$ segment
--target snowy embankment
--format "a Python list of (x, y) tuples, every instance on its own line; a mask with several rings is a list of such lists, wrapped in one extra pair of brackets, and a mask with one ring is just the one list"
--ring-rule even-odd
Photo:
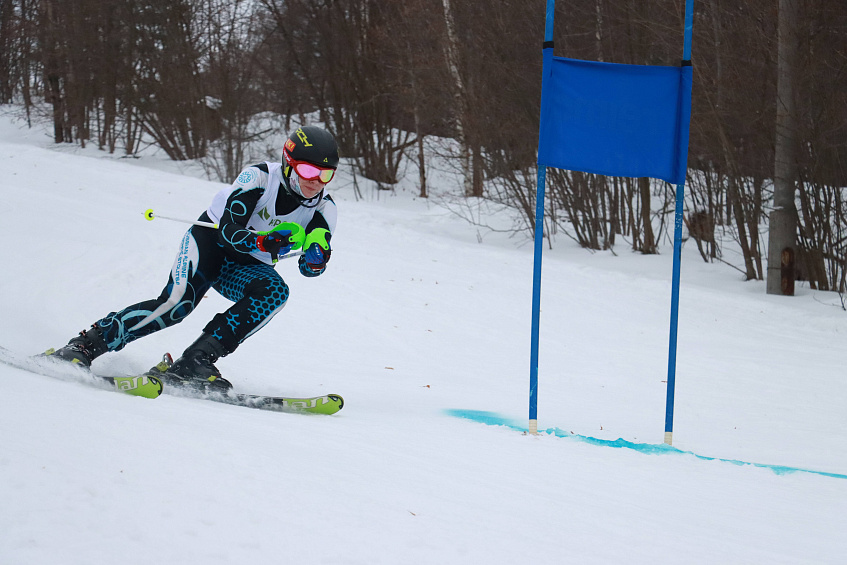
[[(847, 553), (847, 377), (843, 368), (847, 318), (836, 295), (800, 288), (795, 299), (766, 296), (762, 283), (742, 283), (732, 268), (703, 264), (692, 244), (684, 249), (674, 447), (700, 456), (837, 474), (833, 476), (701, 459), (694, 455), (610, 447), (609, 441), (662, 444), (672, 255), (590, 254), (563, 241), (545, 255), (538, 427), (580, 437), (525, 436), (511, 427), (484, 425), (455, 415), (522, 424), (526, 420), (532, 254), (530, 247), (492, 234), (479, 244), (475, 229), (408, 191), (356, 202), (350, 178), (344, 171), (331, 187), (340, 212), (330, 269), (320, 279), (303, 279), (293, 262), (277, 266), (292, 288), (287, 309), (218, 366), (240, 392), (297, 395), (340, 393), (348, 402), (341, 413), (328, 417), (278, 414), (167, 396), (148, 401), (0, 366), (0, 564), (280, 563), (383, 564), (738, 563), (841, 563)], [(141, 216), (147, 207), (173, 216), (197, 217), (221, 185), (167, 171), (174, 166), (155, 159), (117, 160), (94, 151), (53, 147), (45, 136), (20, 129), (4, 117), (0, 123), (0, 193), (3, 201), (0, 345), (24, 354), (62, 345), (78, 331), (110, 311), (160, 293), (185, 226)], [(227, 302), (212, 291), (187, 321), (97, 360), (95, 370), (112, 375), (144, 371), (167, 350), (177, 355)]]

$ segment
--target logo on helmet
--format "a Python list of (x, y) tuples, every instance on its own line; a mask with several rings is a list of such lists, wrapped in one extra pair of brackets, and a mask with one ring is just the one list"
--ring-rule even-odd
[(290, 139), (288, 139), (285, 144), (284, 146), (286, 150), (290, 151), (294, 150), (294, 149), (296, 145), (294, 141)]
[(309, 147), (313, 146), (309, 142), (305, 132), (304, 132), (302, 128), (297, 128), (296, 133), (297, 137), (303, 142), (304, 146)]

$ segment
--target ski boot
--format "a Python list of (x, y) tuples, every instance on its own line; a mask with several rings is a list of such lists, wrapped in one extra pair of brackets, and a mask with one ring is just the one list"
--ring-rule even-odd
[(87, 368), (90, 368), (92, 361), (104, 353), (108, 352), (108, 347), (96, 326), (92, 326), (90, 329), (81, 331), (79, 335), (71, 339), (67, 345), (57, 350), (52, 348), (47, 350), (44, 355)]
[(220, 371), (214, 366), (214, 362), (224, 355), (225, 351), (218, 340), (204, 333), (200, 338), (187, 348), (175, 363), (167, 353), (162, 361), (149, 372), (155, 375), (167, 386), (192, 389), (206, 393), (213, 392), (225, 393), (232, 389), (232, 384), (221, 376)]

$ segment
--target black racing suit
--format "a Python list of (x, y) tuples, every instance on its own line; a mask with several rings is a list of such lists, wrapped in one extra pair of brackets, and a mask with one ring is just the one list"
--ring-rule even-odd
[[(273, 267), (250, 254), (256, 250), (256, 234), (247, 227), (257, 203), (268, 187), (255, 182), (248, 190), (234, 186), (218, 223), (219, 229), (194, 226), (185, 234), (166, 286), (158, 298), (143, 301), (107, 315), (95, 323), (110, 351), (118, 351), (134, 340), (180, 322), (194, 310), (209, 289), (213, 288), (234, 304), (227, 311), (217, 314), (205, 327), (203, 332), (216, 338), (226, 353), (231, 353), (243, 341), (266, 324), (285, 305), (289, 295), (289, 287)], [(287, 178), (283, 178), (275, 201), (276, 215), (283, 217), (310, 202), (291, 192)], [(332, 230), (323, 214), (315, 212), (305, 229), (307, 234), (317, 228)], [(316, 276), (322, 272), (312, 271), (300, 257), (300, 272), (306, 276)], [(322, 206), (335, 205), (330, 196), (322, 193), (313, 200), (322, 201)], [(268, 173), (266, 163), (244, 169), (253, 173)], [(209, 215), (205, 211), (198, 220), (209, 222)], [(276, 177), (266, 176), (265, 184)]]

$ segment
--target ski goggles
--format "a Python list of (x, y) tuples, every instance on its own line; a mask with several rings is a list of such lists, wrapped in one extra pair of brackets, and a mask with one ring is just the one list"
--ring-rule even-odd
[(329, 183), (334, 177), (336, 170), (331, 168), (322, 168), (307, 162), (294, 160), (288, 153), (287, 150), (284, 150), (285, 159), (288, 165), (291, 166), (301, 179), (308, 180), (319, 180), (325, 184)]

